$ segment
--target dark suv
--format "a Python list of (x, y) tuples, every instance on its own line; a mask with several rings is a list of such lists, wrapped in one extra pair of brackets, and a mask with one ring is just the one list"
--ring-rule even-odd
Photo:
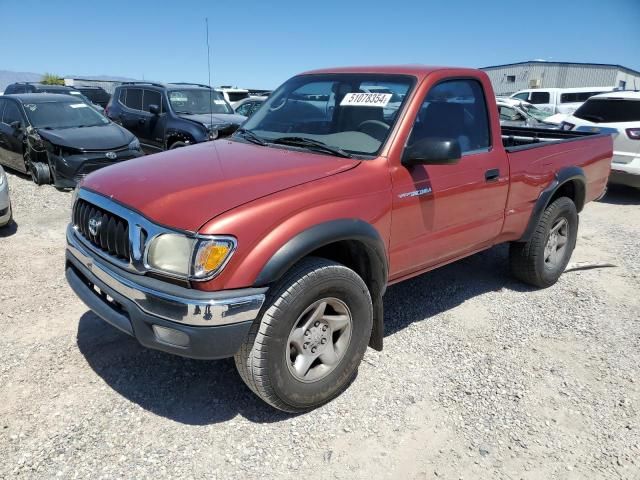
[(111, 97), (109, 93), (101, 87), (97, 86), (90, 86), (78, 85), (73, 87), (79, 91), (88, 98), (91, 102), (104, 108), (106, 107)]
[(63, 85), (51, 85), (38, 83), (22, 82), (17, 82), (7, 86), (4, 92), (5, 95), (28, 93), (42, 93), (65, 94), (75, 96), (99, 111), (103, 113), (104, 107), (96, 103), (77, 88)]
[(150, 153), (189, 145), (231, 135), (247, 117), (235, 114), (232, 108), (219, 93), (205, 85), (181, 83), (164, 84), (144, 82), (128, 82), (116, 87), (105, 112), (108, 117), (125, 128), (138, 137), (144, 149)]

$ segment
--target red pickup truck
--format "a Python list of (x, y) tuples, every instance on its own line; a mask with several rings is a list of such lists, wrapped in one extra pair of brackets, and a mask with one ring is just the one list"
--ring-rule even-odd
[(510, 242), (509, 260), (515, 277), (543, 289), (555, 283), (567, 265), (576, 242), (579, 211), (605, 191), (612, 155), (612, 139), (608, 135), (500, 126), (492, 87), (484, 72), (461, 68), (405, 66), (344, 68), (313, 71), (296, 76), (279, 87), (250, 119), (231, 137), (145, 157), (97, 171), (86, 178), (76, 192), (71, 223), (67, 232), (66, 277), (73, 290), (100, 317), (135, 338), (144, 346), (192, 358), (210, 359), (234, 356), (240, 376), (257, 395), (276, 408), (292, 412), (312, 409), (339, 394), (354, 376), (367, 347), (382, 349), (384, 328), (383, 297), (386, 287), (503, 242)]

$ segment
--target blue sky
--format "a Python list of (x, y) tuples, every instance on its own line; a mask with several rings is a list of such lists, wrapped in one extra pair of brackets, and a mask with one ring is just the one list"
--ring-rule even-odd
[(213, 85), (229, 84), (253, 88), (274, 88), (293, 74), (309, 69), (329, 66), (414, 63), (478, 67), (533, 59), (621, 64), (640, 71), (640, 0), (539, 0), (535, 2), (472, 0), (431, 1), (425, 0), (396, 0), (388, 2), (326, 0), (310, 2), (304, 0), (263, 2), (243, 1), (130, 1), (110, 0), (100, 2), (67, 0), (54, 1), (0, 0), (0, 69), (41, 73), (124, 76), (149, 80), (207, 82), (207, 73), (204, 17), (209, 17)]

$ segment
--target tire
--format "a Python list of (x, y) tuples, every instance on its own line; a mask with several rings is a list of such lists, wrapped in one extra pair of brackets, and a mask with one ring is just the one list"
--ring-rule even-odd
[(51, 172), (48, 164), (43, 162), (30, 162), (30, 170), (31, 176), (34, 182), (38, 185), (43, 185), (51, 183)]
[[(248, 387), (264, 401), (277, 409), (293, 413), (311, 410), (329, 401), (346, 389), (356, 374), (369, 342), (373, 321), (372, 301), (366, 284), (354, 271), (338, 263), (319, 258), (309, 257), (297, 264), (283, 279), (273, 286), (261, 314), (254, 322), (247, 337), (235, 357), (235, 363), (241, 377)], [(345, 322), (347, 317), (351, 319), (347, 338), (347, 328), (333, 328), (335, 319)], [(305, 361), (314, 355), (318, 355), (307, 371)], [(312, 316), (323, 308), (324, 316)], [(330, 356), (332, 361), (323, 363)]]
[(168, 150), (170, 150), (174, 149), (188, 146), (188, 144), (184, 142), (180, 141), (175, 141), (177, 142), (172, 143)]
[(578, 224), (578, 216), (576, 208), (572, 200), (562, 196), (549, 205), (540, 217), (533, 234), (528, 242), (514, 242), (510, 244), (509, 257), (511, 270), (514, 276), (525, 283), (541, 288), (545, 288), (555, 284), (565, 269), (570, 259), (576, 243)]

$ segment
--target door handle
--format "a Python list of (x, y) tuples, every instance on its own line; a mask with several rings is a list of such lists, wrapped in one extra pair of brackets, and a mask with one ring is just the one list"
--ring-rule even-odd
[(485, 172), (485, 181), (488, 182), (493, 182), (498, 180), (500, 176), (500, 172), (499, 169), (490, 169)]

